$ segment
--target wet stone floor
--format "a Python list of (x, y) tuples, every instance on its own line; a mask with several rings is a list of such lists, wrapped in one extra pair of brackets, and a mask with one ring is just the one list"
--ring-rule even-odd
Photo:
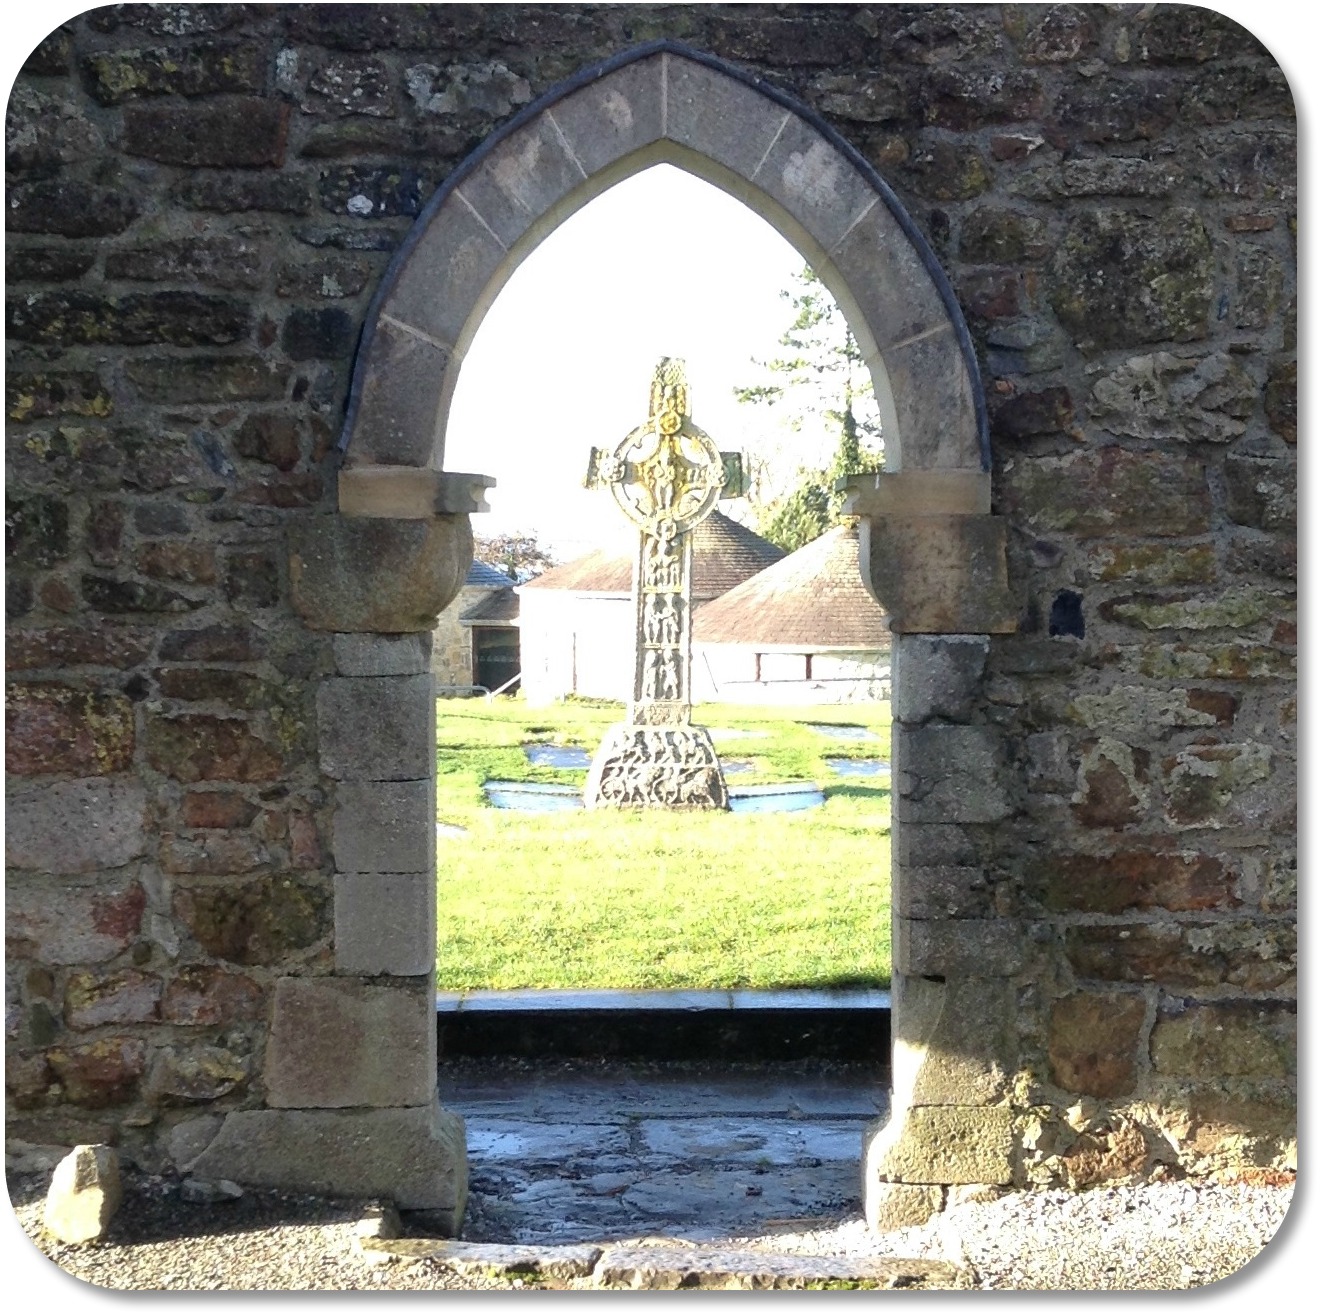
[(451, 1059), (440, 1064), (440, 1101), (466, 1119), (470, 1172), (470, 1197), (463, 1237), (472, 1241), (564, 1244), (650, 1237), (706, 1241), (754, 1232), (794, 1231), (856, 1217), (860, 1214), (860, 1166), (863, 1131), (887, 1110), (887, 1074), (875, 1065), (833, 1063), (697, 1064)]

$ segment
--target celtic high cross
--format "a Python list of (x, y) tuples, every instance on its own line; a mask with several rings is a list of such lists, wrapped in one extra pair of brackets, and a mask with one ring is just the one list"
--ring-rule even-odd
[(588, 807), (608, 806), (727, 809), (727, 790), (709, 732), (690, 723), (692, 530), (713, 510), (725, 483), (724, 459), (712, 440), (692, 422), (683, 361), (662, 357), (653, 376), (648, 417), (611, 452), (593, 449), (587, 484), (609, 486), (619, 506), (639, 530), (633, 577), (634, 618), (633, 689), (626, 722), (610, 729), (598, 751), (588, 777), (585, 800)]

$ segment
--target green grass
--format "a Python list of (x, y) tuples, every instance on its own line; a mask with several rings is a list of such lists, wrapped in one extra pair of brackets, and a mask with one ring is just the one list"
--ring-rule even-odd
[[(731, 778), (731, 784), (812, 779), (825, 788), (826, 804), (816, 810), (779, 814), (567, 812), (535, 815), (488, 807), (481, 784), (492, 779), (583, 784), (586, 772), (532, 767), (521, 746), (533, 742), (575, 744), (593, 752), (606, 728), (622, 718), (620, 705), (577, 701), (531, 710), (520, 699), (439, 701), (438, 815), (441, 822), (465, 827), (467, 835), (439, 837), (439, 987), (446, 990), (489, 988), (714, 988), (888, 984), (890, 969), (888, 786), (863, 777), (839, 777), (823, 757), (889, 757), (888, 704), (790, 710), (705, 705), (696, 711), (702, 725), (760, 731), (758, 737), (717, 741), (721, 757), (753, 761), (756, 770)], [(828, 738), (805, 725), (809, 721), (867, 725), (881, 740), (847, 741)]]

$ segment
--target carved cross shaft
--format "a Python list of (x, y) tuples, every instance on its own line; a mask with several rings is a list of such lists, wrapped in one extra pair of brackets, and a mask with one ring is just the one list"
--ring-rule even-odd
[(607, 484), (623, 512), (640, 528), (633, 580), (635, 611), (634, 679), (628, 720), (637, 725), (687, 725), (690, 721), (692, 529), (712, 511), (724, 484), (724, 462), (712, 439), (692, 423), (683, 361), (663, 357), (653, 376), (648, 419), (626, 436), (613, 453), (594, 452), (589, 481)]

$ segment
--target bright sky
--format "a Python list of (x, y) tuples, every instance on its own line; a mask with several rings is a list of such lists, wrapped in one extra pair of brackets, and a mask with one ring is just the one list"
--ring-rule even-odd
[[(581, 488), (590, 446), (612, 448), (646, 417), (650, 377), (656, 361), (665, 354), (686, 359), (694, 420), (724, 450), (749, 450), (778, 440), (765, 409), (736, 402), (732, 389), (760, 379), (751, 360), (773, 358), (792, 311), (778, 293), (805, 264), (800, 254), (746, 206), (703, 181), (669, 165), (658, 165), (617, 184), (559, 227), (516, 270), (481, 325), (460, 375), (447, 433), (445, 467), (494, 475), (499, 485), (488, 494), (492, 512), (473, 519), (477, 534), (536, 529), (564, 561), (609, 542), (628, 541), (631, 531), (608, 493)], [(816, 456), (803, 448), (794, 461), (816, 465)]]

